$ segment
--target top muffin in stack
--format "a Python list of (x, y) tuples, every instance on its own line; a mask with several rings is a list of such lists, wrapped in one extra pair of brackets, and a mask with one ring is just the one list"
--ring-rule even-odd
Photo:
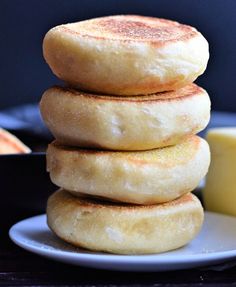
[(140, 16), (124, 15), (99, 18), (55, 27), (48, 32), (44, 40), (43, 49), (45, 58), (54, 73), (61, 79), (80, 89), (100, 93), (116, 95), (131, 95), (150, 94), (178, 89), (191, 83), (205, 70), (209, 56), (207, 40), (194, 28), (169, 20)]
[[(46, 34), (43, 45), (44, 57), (54, 73), (68, 84), (68, 87), (52, 87), (44, 93), (40, 105), (43, 118), (57, 140), (49, 146), (47, 154), (47, 163), (52, 182), (68, 191), (60, 190), (49, 199), (47, 211), (49, 225), (56, 234), (68, 242), (90, 249), (121, 253), (148, 253), (165, 251), (179, 247), (187, 243), (196, 235), (202, 224), (203, 214), (201, 205), (193, 195), (187, 193), (193, 190), (206, 173), (209, 165), (210, 158), (208, 145), (205, 141), (194, 135), (207, 125), (210, 115), (210, 101), (206, 91), (192, 83), (205, 70), (209, 55), (207, 41), (195, 28), (167, 20), (141, 16), (128, 15), (99, 18), (55, 27)], [(82, 194), (121, 202), (118, 204), (81, 197)]]

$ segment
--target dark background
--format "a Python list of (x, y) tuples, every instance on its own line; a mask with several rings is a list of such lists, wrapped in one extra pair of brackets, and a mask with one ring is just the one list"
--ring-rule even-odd
[(197, 27), (209, 41), (211, 55), (208, 67), (205, 73), (197, 82), (208, 91), (212, 100), (213, 109), (225, 111), (236, 111), (236, 74), (235, 70), (236, 58), (236, 0), (132, 0), (59, 0), (0, 0), (0, 53), (1, 57), (0, 70), (0, 109), (21, 104), (39, 101), (43, 91), (52, 85), (60, 82), (53, 75), (43, 59), (41, 47), (44, 34), (52, 27), (59, 24), (76, 21), (99, 16), (114, 14), (141, 14), (172, 19)]

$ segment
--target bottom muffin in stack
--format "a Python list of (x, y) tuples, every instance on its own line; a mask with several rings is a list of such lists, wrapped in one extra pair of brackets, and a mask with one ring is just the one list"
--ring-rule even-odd
[(77, 246), (92, 250), (102, 251), (120, 254), (136, 254), (155, 253), (162, 252), (178, 248), (186, 244), (193, 239), (200, 229), (203, 221), (203, 210), (200, 202), (193, 194), (189, 193), (177, 199), (167, 203), (152, 205), (134, 205), (122, 203), (114, 203), (83, 197), (76, 197), (62, 189), (55, 193), (49, 198), (47, 208), (48, 224), (52, 231), (59, 237), (67, 242)]

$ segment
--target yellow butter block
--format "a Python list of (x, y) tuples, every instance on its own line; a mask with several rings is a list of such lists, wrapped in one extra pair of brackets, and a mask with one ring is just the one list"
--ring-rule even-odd
[(206, 209), (212, 211), (236, 216), (236, 126), (231, 128), (217, 128), (209, 130), (207, 136), (207, 140), (209, 144), (211, 152), (211, 163), (208, 174), (206, 180), (206, 184), (203, 193), (204, 204)]

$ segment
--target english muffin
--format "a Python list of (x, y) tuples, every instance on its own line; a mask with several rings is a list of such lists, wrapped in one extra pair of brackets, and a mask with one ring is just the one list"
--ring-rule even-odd
[(56, 76), (77, 88), (98, 93), (102, 93), (126, 96), (131, 95), (147, 94), (178, 89), (192, 82), (205, 71), (209, 56), (208, 43), (201, 33), (194, 28), (177, 22), (164, 19), (132, 15), (120, 15), (92, 19), (74, 23), (62, 25), (52, 28), (46, 35), (43, 42), (43, 53), (46, 61)]
[(205, 128), (209, 121), (210, 113), (210, 100), (206, 91), (194, 84), (189, 85), (176, 91), (155, 94), (147, 96), (131, 97), (119, 97), (96, 95), (82, 92), (67, 88), (54, 87), (46, 91), (42, 97), (40, 107), (42, 116), (46, 124), (53, 134), (62, 144), (83, 147), (98, 148), (116, 150), (144, 150), (173, 145), (184, 139), (187, 135), (197, 133)]
[(193, 194), (187, 194), (176, 200), (165, 204), (142, 206), (136, 206), (124, 204), (118, 204), (98, 201), (93, 199), (75, 197), (63, 190), (59, 190), (49, 198), (47, 208), (47, 222), (52, 231), (59, 237), (67, 242), (77, 246), (92, 250), (121, 254), (135, 254), (156, 253), (163, 252), (181, 247), (193, 239), (200, 230), (203, 220), (203, 209), (198, 199)]
[(210, 158), (209, 148), (206, 141), (197, 136), (190, 136), (183, 142), (175, 146), (146, 151), (132, 152), (127, 152), (103, 151), (80, 149), (61, 145), (56, 141), (49, 145), (47, 152), (47, 169), (50, 173), (50, 176), (53, 183), (69, 191), (75, 195), (86, 194), (101, 197), (112, 200), (140, 204), (152, 204), (166, 202), (174, 199), (194, 189), (205, 175), (208, 169)]

